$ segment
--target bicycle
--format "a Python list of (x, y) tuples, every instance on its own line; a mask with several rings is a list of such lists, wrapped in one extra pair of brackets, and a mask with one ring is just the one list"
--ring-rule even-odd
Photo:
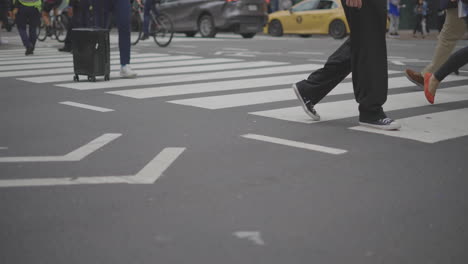
[(38, 29), (37, 38), (40, 41), (45, 41), (48, 36), (52, 38), (53, 35), (58, 42), (64, 42), (66, 37), (69, 20), (68, 16), (64, 13), (63, 12), (57, 16), (53, 14), (50, 18), (51, 22), (51, 30), (52, 31), (48, 32), (47, 27), (43, 19), (41, 17), (41, 24)]
[[(171, 43), (174, 33), (172, 20), (170, 18), (167, 14), (159, 12), (158, 5), (157, 3), (153, 10), (150, 11), (149, 35), (152, 36), (156, 44), (161, 47), (167, 47)], [(133, 37), (136, 38), (132, 41), (132, 45), (136, 45), (142, 37), (143, 29), (141, 25), (144, 18), (144, 10), (143, 6), (136, 3), (136, 0), (133, 6), (132, 17), (131, 22), (133, 27), (134, 23), (139, 23), (140, 27), (140, 32)], [(156, 14), (153, 12), (155, 10)]]

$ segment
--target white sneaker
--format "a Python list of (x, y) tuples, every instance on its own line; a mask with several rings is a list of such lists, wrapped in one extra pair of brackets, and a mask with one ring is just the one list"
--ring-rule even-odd
[(135, 78), (137, 75), (137, 73), (133, 71), (129, 65), (126, 65), (121, 67), (120, 74), (121, 78)]
[(360, 121), (359, 123), (360, 125), (374, 128), (378, 129), (387, 130), (399, 130), (401, 127), (401, 125), (396, 121), (392, 119), (387, 117), (387, 118), (380, 119), (372, 122), (368, 122)]

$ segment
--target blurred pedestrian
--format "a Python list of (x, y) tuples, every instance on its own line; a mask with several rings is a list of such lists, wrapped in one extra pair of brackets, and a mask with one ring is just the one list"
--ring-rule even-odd
[(130, 38), (130, 30), (131, 8), (130, 0), (93, 0), (93, 9), (95, 13), (95, 26), (102, 28), (109, 28), (109, 13), (113, 12), (116, 22), (118, 30), (119, 40), (120, 61), (121, 65), (120, 76), (123, 78), (134, 78), (138, 75), (130, 68), (130, 51), (131, 47)]
[[(145, 40), (149, 38), (149, 26), (151, 18), (151, 16), (150, 12), (154, 12), (152, 13), (157, 16), (158, 14), (158, 12), (156, 8), (155, 9), (156, 0), (145, 0), (144, 5), (144, 14), (143, 31), (143, 35), (141, 38), (141, 40)], [(141, 2), (137, 1), (140, 6), (141, 4)]]
[[(13, 16), (16, 20), (16, 24), (23, 44), (26, 49), (25, 55), (33, 55), (37, 38), (37, 29), (40, 25), (40, 20), (41, 0), (15, 0), (13, 12)], [(29, 29), (27, 33), (27, 26)]]
[(68, 15), (71, 20), (68, 26), (66, 36), (63, 47), (58, 49), (59, 51), (64, 52), (72, 52), (72, 36), (73, 36), (72, 32), (73, 28), (82, 27), (88, 27), (89, 18), (89, 14), (90, 0), (70, 0), (68, 8)]
[(436, 71), (445, 63), (455, 47), (458, 40), (462, 38), (467, 30), (467, 27), (463, 19), (458, 17), (458, 7), (457, 0), (440, 0), (440, 8), (446, 11), (446, 18), (442, 29), (439, 35), (435, 51), (431, 63), (426, 66), (420, 73), (407, 68), (405, 72), (408, 79), (417, 85), (422, 88), (424, 85), (424, 75), (427, 73), (433, 73)]
[(416, 4), (414, 8), (414, 12), (416, 21), (415, 26), (413, 32), (413, 37), (416, 37), (416, 32), (418, 31), (420, 32), (422, 37), (425, 38), (425, 18), (427, 14), (427, 3), (423, 0), (417, 0)]
[(406, 6), (400, 4), (400, 0), (390, 0), (389, 3), (389, 7), (388, 12), (390, 20), (389, 35), (394, 36), (399, 36), (399, 31), (398, 33), (399, 28), (400, 12), (400, 8)]
[(359, 105), (359, 124), (366, 126), (386, 130), (395, 130), (401, 127), (399, 123), (387, 117), (382, 107), (387, 98), (388, 86), (388, 72), (386, 42), (387, 0), (374, 0), (370, 1), (354, 0), (341, 0), (351, 31), (350, 36), (328, 59), (323, 68), (312, 73), (308, 78), (293, 85), (294, 90), (305, 112), (315, 121), (320, 120), (320, 116), (314, 108), (324, 97), (352, 72), (352, 79), (355, 98)]
[(55, 17), (56, 16), (58, 15), (58, 7), (62, 4), (62, 0), (43, 0), (42, 17), (44, 22), (46, 26), (46, 31), (48, 36), (52, 35), (53, 34), (51, 25), (50, 16), (50, 12), (53, 11)]
[(7, 42), (1, 38), (1, 30), (3, 26), (8, 24), (8, 16), (11, 12), (10, 11), (11, 5), (11, 1), (9, 0), (0, 0), (0, 45), (2, 44), (6, 44)]

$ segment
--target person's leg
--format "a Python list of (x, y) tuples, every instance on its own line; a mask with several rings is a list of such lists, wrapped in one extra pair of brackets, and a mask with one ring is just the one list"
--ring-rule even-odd
[(463, 19), (458, 17), (458, 10), (455, 8), (451, 8), (446, 10), (446, 18), (442, 29), (439, 35), (437, 44), (431, 63), (424, 68), (421, 73), (422, 77), (426, 72), (433, 73), (439, 69), (441, 65), (445, 63), (455, 47), (458, 40), (462, 38), (466, 31), (466, 25)]
[(29, 22), (29, 39), (32, 46), (33, 51), (35, 46), (37, 39), (37, 29), (40, 25), (40, 14), (39, 10), (35, 8), (31, 8), (28, 22)]
[(26, 12), (27, 7), (23, 6), (18, 7), (18, 12), (16, 15), (16, 25), (24, 47), (27, 49), (31, 48), (31, 44), (28, 36), (26, 28), (27, 26), (27, 18), (25, 10)]
[(150, 12), (154, 7), (154, 1), (152, 0), (146, 0), (144, 6), (144, 16), (143, 31), (145, 36), (147, 36), (149, 33), (149, 28), (150, 16)]
[(116, 12), (116, 19), (119, 35), (119, 41), (120, 61), (122, 66), (126, 65), (130, 63), (130, 22), (131, 8), (129, 0), (115, 0), (116, 2), (114, 7)]
[(399, 15), (395, 15), (395, 34), (398, 35), (399, 35), (399, 23), (400, 19)]
[(462, 67), (468, 63), (468, 47), (464, 47), (451, 55), (445, 63), (434, 73), (434, 77), (439, 81), (443, 81), (446, 77), (447, 76), (456, 70)]
[(360, 113), (359, 120), (362, 122), (372, 122), (386, 118), (382, 105), (386, 102), (388, 89), (388, 78), (387, 59), (386, 40), (385, 36), (386, 32), (386, 0), (365, 1), (360, 9), (356, 8), (350, 8), (346, 6), (346, 1), (342, 0), (346, 16), (350, 26), (351, 34), (351, 66), (354, 91), (356, 100), (359, 104), (359, 109)]
[(313, 105), (317, 104), (347, 76), (351, 73), (351, 41), (349, 37), (328, 59), (323, 68), (315, 71), (305, 80), (298, 82), (296, 85), (302, 96), (310, 100)]

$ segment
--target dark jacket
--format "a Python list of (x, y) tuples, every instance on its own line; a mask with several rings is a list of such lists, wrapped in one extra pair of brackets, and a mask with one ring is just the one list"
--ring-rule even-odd
[(0, 0), (0, 8), (4, 9), (8, 9), (8, 10), (10, 9), (12, 5), (11, 0)]
[(458, 6), (458, 0), (453, 2), (454, 1), (448, 0), (440, 0), (440, 9), (443, 10), (451, 8), (457, 8)]

